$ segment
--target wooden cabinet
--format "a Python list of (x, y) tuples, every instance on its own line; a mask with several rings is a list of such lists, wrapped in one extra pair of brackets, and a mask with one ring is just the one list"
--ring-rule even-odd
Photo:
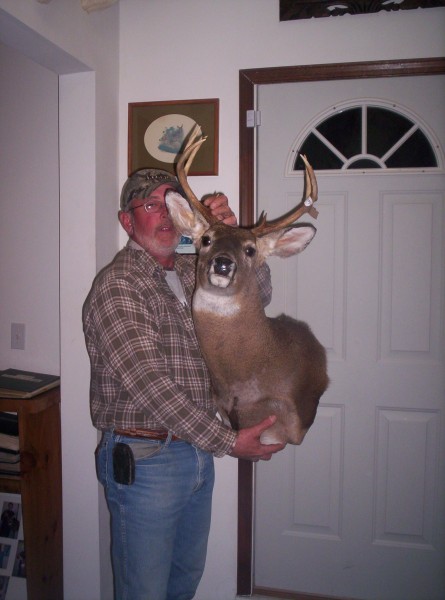
[(60, 388), (55, 388), (30, 399), (0, 399), (0, 411), (14, 412), (18, 414), (21, 469), (20, 476), (0, 476), (0, 491), (21, 494), (26, 560), (27, 600), (63, 600), (62, 525), (61, 452), (60, 411)]

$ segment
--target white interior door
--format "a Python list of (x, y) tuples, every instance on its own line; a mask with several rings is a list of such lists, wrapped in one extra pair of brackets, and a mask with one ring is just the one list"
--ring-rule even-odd
[[(284, 312), (308, 322), (328, 352), (331, 386), (323, 397), (315, 422), (300, 447), (289, 446), (269, 462), (257, 464), (255, 476), (255, 586), (350, 598), (384, 600), (441, 600), (445, 597), (444, 568), (444, 212), (445, 178), (443, 171), (433, 173), (317, 173), (319, 186), (317, 236), (300, 257), (271, 261), (274, 295), (268, 313), (274, 315)], [(269, 85), (259, 86), (258, 102), (262, 122), (258, 130), (257, 192), (259, 213), (265, 209), (270, 219), (279, 216), (301, 200), (303, 176), (285, 176), (286, 163), (295, 139), (320, 113), (352, 99), (376, 98), (415, 113), (445, 149), (445, 80), (443, 76), (422, 77)]]

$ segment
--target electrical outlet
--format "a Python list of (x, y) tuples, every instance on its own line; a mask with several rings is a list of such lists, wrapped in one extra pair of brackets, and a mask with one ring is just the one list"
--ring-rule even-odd
[(11, 349), (16, 349), (25, 350), (25, 324), (17, 323), (11, 323)]

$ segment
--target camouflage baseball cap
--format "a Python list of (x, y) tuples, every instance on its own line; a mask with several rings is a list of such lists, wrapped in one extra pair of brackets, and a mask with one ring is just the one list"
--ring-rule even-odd
[(126, 210), (130, 203), (135, 198), (147, 198), (155, 189), (164, 184), (168, 184), (175, 189), (180, 190), (180, 184), (174, 175), (164, 170), (152, 168), (145, 168), (136, 171), (128, 178), (123, 187), (120, 198), (120, 207), (122, 211)]

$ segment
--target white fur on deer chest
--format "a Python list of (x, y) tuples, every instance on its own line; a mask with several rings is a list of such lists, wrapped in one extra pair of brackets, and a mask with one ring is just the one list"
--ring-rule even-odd
[(219, 295), (201, 288), (197, 288), (193, 297), (193, 310), (195, 313), (200, 312), (206, 312), (215, 314), (219, 316), (228, 317), (236, 315), (240, 310), (240, 305), (231, 296)]

